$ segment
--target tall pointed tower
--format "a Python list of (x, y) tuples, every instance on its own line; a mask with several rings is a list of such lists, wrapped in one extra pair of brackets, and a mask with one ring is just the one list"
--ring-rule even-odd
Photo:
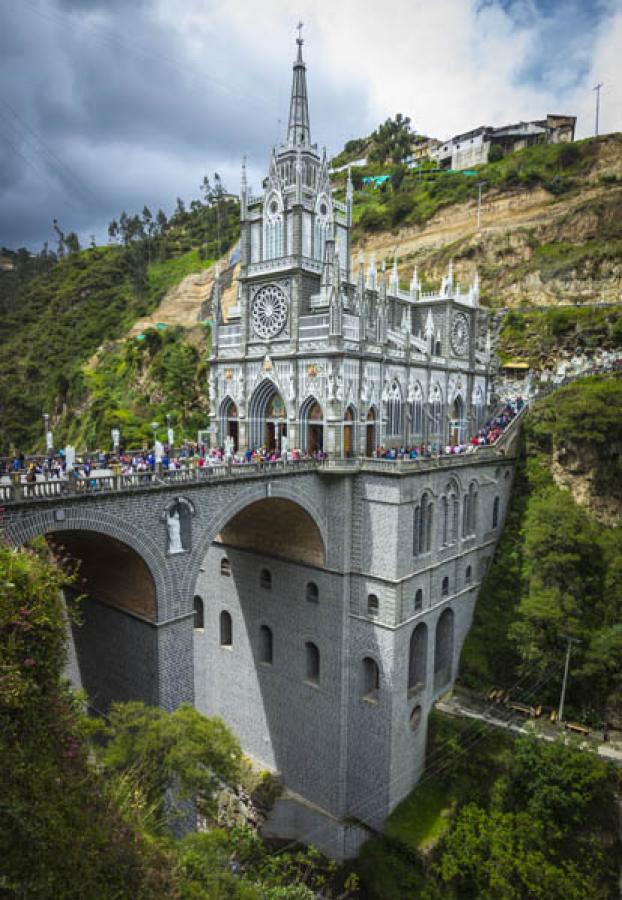
[[(254, 421), (265, 420), (269, 402), (251, 410), (251, 394), (258, 381), (265, 377), (272, 380), (284, 406), (289, 402), (288, 423), (278, 430), (279, 439), (287, 434), (289, 447), (299, 444), (294, 411), (300, 398), (299, 365), (295, 362), (301, 351), (300, 342), (309, 335), (309, 325), (300, 322), (314, 314), (328, 313), (330, 300), (323, 286), (322, 276), (327, 248), (339, 260), (339, 275), (331, 265), (332, 282), (346, 282), (350, 255), (348, 205), (333, 201), (326, 156), (311, 139), (306, 67), (303, 57), (303, 40), (299, 32), (293, 69), (286, 142), (272, 149), (267, 176), (263, 181), (261, 193), (251, 194), (243, 166), (240, 193), (241, 247), (238, 303), (224, 330), (220, 331), (212, 346), (212, 368), (217, 371), (220, 360), (245, 362), (246, 375), (242, 379), (248, 396), (237, 398), (234, 385), (216, 382), (212, 416), (222, 418), (216, 407), (220, 408), (228, 393), (240, 417), (237, 443), (241, 446), (257, 446), (277, 439), (263, 425), (255, 427)], [(341, 298), (341, 283), (334, 283), (334, 293)], [(223, 418), (219, 432), (228, 429)], [(248, 401), (249, 411), (240, 409)], [(252, 363), (261, 360), (261, 369)]]
[(297, 42), (298, 50), (293, 72), (293, 81), (288, 126), (288, 144), (306, 146), (310, 145), (310, 132), (306, 76), (306, 67), (302, 57), (302, 50), (303, 40), (301, 36), (302, 25), (298, 25), (299, 35)]

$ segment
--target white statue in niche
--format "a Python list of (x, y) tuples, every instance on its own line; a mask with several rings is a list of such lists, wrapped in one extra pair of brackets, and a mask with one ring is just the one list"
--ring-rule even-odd
[(179, 512), (175, 506), (169, 513), (167, 517), (167, 524), (169, 543), (168, 551), (171, 555), (185, 552), (181, 540), (181, 524)]

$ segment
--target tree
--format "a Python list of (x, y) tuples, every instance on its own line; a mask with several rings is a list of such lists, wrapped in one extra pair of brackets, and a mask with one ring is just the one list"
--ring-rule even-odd
[(70, 254), (78, 253), (81, 249), (78, 237), (76, 233), (72, 231), (67, 234), (64, 239), (65, 245), (67, 249)]
[(488, 161), (492, 163), (500, 161), (504, 155), (503, 147), (499, 144), (492, 144), (488, 156)]
[(369, 158), (383, 163), (390, 158), (394, 164), (400, 163), (410, 154), (414, 135), (411, 126), (411, 121), (409, 117), (405, 117), (399, 112), (394, 119), (389, 118), (374, 131), (372, 135), (374, 146)]
[(220, 719), (203, 717), (194, 707), (184, 706), (172, 713), (137, 702), (112, 705), (104, 735), (107, 743), (103, 755), (104, 764), (110, 771), (135, 773), (148, 803), (154, 805), (161, 817), (165, 816), (165, 800), (167, 791), (177, 786), (182, 797), (196, 796), (198, 810), (205, 814), (213, 814), (214, 793), (223, 783), (233, 784), (239, 776), (242, 756), (239, 742)]

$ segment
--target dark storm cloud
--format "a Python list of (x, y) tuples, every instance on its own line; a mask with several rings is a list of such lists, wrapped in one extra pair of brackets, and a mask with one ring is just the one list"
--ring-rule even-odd
[[(218, 15), (219, 3), (203, 3), (204, 20), (200, 47), (189, 45), (188, 36), (156, 15), (156, 4), (105, 0), (24, 0), (19, 4), (0, 3), (0, 245), (37, 247), (50, 236), (51, 218), (58, 217), (64, 229), (104, 238), (107, 223), (122, 210), (140, 210), (144, 204), (170, 211), (177, 196), (196, 198), (203, 174), (221, 171), (230, 190), (236, 190), (241, 155), (246, 153), (256, 184), (286, 113), (294, 39), (283, 29), (283, 41), (273, 42), (279, 52), (265, 54), (265, 35), (258, 41)], [(360, 89), (330, 84), (330, 77), (310, 68), (311, 112), (315, 133), (337, 143), (360, 127), (365, 100)]]

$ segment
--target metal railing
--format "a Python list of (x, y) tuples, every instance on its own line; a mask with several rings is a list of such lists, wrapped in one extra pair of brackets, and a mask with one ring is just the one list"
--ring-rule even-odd
[(273, 475), (292, 474), (296, 472), (315, 470), (321, 463), (313, 459), (296, 460), (257, 461), (237, 464), (222, 463), (203, 466), (189, 466), (181, 469), (167, 470), (157, 467), (153, 470), (123, 473), (53, 477), (28, 483), (21, 472), (10, 474), (11, 481), (0, 483), (0, 500), (5, 503), (53, 499), (63, 497), (73, 497), (156, 488), (177, 487), (181, 484), (209, 483), (221, 480), (241, 480)]

